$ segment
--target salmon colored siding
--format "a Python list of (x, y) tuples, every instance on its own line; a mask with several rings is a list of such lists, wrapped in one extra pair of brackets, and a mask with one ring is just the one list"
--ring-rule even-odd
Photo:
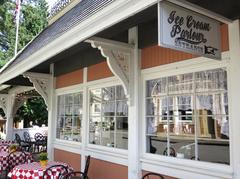
[[(177, 178), (166, 176), (162, 175), (164, 176), (164, 179), (175, 179)], [(142, 171), (142, 175), (144, 175), (150, 172), (146, 171)], [(151, 177), (151, 179), (159, 179), (159, 177)]]
[(101, 62), (101, 63), (93, 65), (88, 67), (88, 76), (87, 80), (90, 81), (101, 79), (113, 76), (113, 75), (109, 68), (107, 64), (107, 62)]
[(77, 154), (65, 151), (64, 150), (54, 149), (54, 161), (58, 161), (66, 163), (70, 166), (76, 171), (80, 171), (81, 169), (81, 158), (80, 154)]
[(180, 61), (193, 58), (195, 57), (194, 55), (186, 53), (180, 51), (174, 50), (168, 48), (164, 48), (156, 45), (156, 46), (147, 47), (141, 51), (142, 61), (141, 66), (142, 64), (142, 69), (150, 68), (151, 67), (158, 66), (171, 63)]
[[(158, 45), (154, 46), (153, 46), (142, 49), (141, 53), (142, 61), (141, 65), (142, 69), (150, 68), (156, 66), (172, 63), (189, 59), (197, 57), (198, 56), (187, 53), (171, 49), (158, 46)], [(228, 29), (228, 25), (224, 24), (220, 26), (221, 38), (221, 45), (222, 51), (228, 51), (229, 49)]]
[(222, 24), (220, 28), (221, 36), (221, 45), (222, 51), (228, 51), (229, 49), (229, 41), (228, 30), (228, 26), (227, 24), (223, 24), (223, 26)]
[(81, 70), (74, 71), (57, 77), (56, 80), (56, 88), (60, 88), (69, 86), (79, 84), (83, 82), (83, 69), (79, 69)]
[(121, 165), (108, 162), (92, 158), (91, 159), (89, 169), (89, 171), (88, 175), (90, 179), (127, 179), (128, 177), (128, 170), (126, 166)]

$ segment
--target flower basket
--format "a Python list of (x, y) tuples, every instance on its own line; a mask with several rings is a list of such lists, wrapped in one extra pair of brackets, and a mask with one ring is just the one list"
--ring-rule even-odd
[(48, 160), (41, 160), (39, 161), (42, 168), (46, 168), (47, 164), (48, 164)]

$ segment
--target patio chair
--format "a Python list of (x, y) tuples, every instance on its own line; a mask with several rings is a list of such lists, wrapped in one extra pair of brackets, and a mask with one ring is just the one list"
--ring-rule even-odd
[(31, 146), (29, 145), (31, 144), (25, 143), (22, 139), (21, 141), (21, 137), (16, 133), (15, 134), (15, 140), (18, 144), (20, 148), (21, 148), (25, 151), (29, 151)]
[[(89, 169), (91, 156), (89, 155), (88, 154), (86, 161), (85, 168), (83, 174), (84, 172), (84, 176), (87, 176), (88, 175), (88, 171)], [(86, 179), (88, 178), (83, 178)]]
[(78, 171), (75, 171), (71, 172), (63, 176), (64, 179), (89, 179), (89, 177), (82, 172)]
[[(172, 147), (170, 147), (170, 156), (175, 157), (176, 157), (176, 152), (174, 148)], [(168, 151), (167, 147), (166, 147), (163, 153), (163, 155), (168, 156)]]
[(41, 146), (41, 151), (46, 151), (47, 149), (47, 138), (40, 133), (36, 133), (34, 136), (35, 141), (35, 145), (37, 149), (38, 152), (40, 152), (40, 148)]
[(13, 151), (15, 152), (11, 152), (7, 157), (7, 164), (6, 175), (16, 166), (22, 164), (27, 163), (27, 157), (24, 151)]
[(59, 178), (63, 178), (63, 176), (69, 173), (69, 171), (68, 167), (64, 165), (58, 164), (59, 165), (54, 165), (50, 167), (49, 167), (44, 171), (43, 175), (43, 179), (48, 179), (53, 177), (54, 176)]
[(24, 141), (27, 145), (28, 143), (30, 147), (29, 152), (30, 150), (31, 148), (34, 152), (33, 146), (34, 142), (30, 140), (32, 139), (31, 138), (29, 132), (26, 131), (23, 133)]
[(151, 172), (146, 174), (141, 178), (144, 179), (164, 179), (164, 177), (160, 174)]

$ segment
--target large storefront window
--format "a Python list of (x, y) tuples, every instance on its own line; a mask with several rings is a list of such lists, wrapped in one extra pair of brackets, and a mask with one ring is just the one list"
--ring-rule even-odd
[(81, 142), (81, 128), (82, 112), (82, 108), (83, 98), (82, 93), (74, 93), (70, 94), (62, 95), (58, 96), (58, 101), (57, 122), (57, 133), (56, 137), (59, 139)]
[(90, 90), (90, 97), (89, 120), (89, 143), (99, 145), (118, 148), (124, 149), (128, 149), (128, 111), (127, 100), (123, 90), (122, 86), (114, 86), (110, 87), (102, 88)]
[(163, 155), (188, 159), (212, 162), (217, 163), (229, 164), (229, 125), (228, 108), (227, 85), (227, 74), (226, 70), (221, 68), (222, 69), (217, 69), (198, 72), (178, 75), (146, 81), (146, 117), (147, 127), (146, 131), (147, 137), (147, 152)]

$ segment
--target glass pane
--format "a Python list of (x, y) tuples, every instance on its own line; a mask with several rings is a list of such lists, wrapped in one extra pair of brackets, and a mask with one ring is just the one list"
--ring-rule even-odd
[(118, 131), (128, 131), (128, 117), (117, 117), (116, 120), (116, 127)]
[(58, 108), (58, 116), (64, 116), (65, 114), (65, 110), (63, 109), (65, 109), (64, 106), (65, 105), (59, 105)]
[(65, 105), (72, 105), (74, 101), (73, 100), (73, 95), (71, 94), (67, 95), (65, 95)]
[(114, 100), (115, 98), (115, 87), (109, 87), (105, 88), (102, 88), (102, 92), (103, 100), (106, 101)]
[(90, 111), (89, 111), (91, 116), (100, 116), (101, 114), (101, 103), (94, 103), (90, 104)]
[(80, 115), (82, 112), (81, 108), (80, 110), (80, 105), (74, 105), (73, 108), (73, 115), (76, 116)]
[(171, 94), (175, 94), (188, 93), (192, 93), (193, 91), (193, 74), (191, 73), (189, 74), (178, 75), (174, 76), (168, 77), (168, 93)]
[(81, 95), (78, 93), (74, 94), (73, 93), (74, 103), (75, 104), (81, 104), (82, 99), (82, 95)]
[(94, 144), (98, 144), (98, 145), (100, 144), (100, 140), (101, 136), (100, 135), (102, 126), (101, 125), (101, 118), (100, 116), (98, 117), (91, 117), (89, 123), (89, 143)]
[(126, 99), (126, 98), (123, 87), (121, 86), (116, 86), (116, 99), (119, 100)]
[(149, 97), (157, 96), (162, 95), (166, 95), (167, 91), (167, 83), (166, 78), (161, 78), (159, 79), (147, 81), (146, 85), (147, 88), (146, 92), (147, 92), (146, 96)]
[(58, 96), (58, 105), (64, 105), (64, 95), (60, 95), (62, 96)]
[(128, 149), (128, 133), (126, 132), (122, 133), (124, 132), (117, 132), (116, 135), (116, 145), (115, 147), (122, 149)]
[(102, 100), (101, 97), (102, 99), (101, 94), (101, 89), (94, 89), (96, 90), (91, 90), (90, 93), (90, 103), (101, 103)]
[(117, 111), (116, 116), (128, 116), (128, 108), (127, 101), (117, 101), (116, 106), (116, 113)]
[(199, 72), (195, 73), (196, 89), (197, 92), (202, 92), (206, 91), (211, 92), (209, 91), (223, 90), (227, 90), (227, 74), (225, 69), (214, 69), (216, 70), (211, 70)]
[(168, 105), (167, 98), (165, 97), (153, 97), (155, 98), (147, 99), (146, 101), (147, 105), (146, 103), (146, 111), (147, 115), (163, 115), (167, 114), (167, 103)]
[(114, 116), (115, 114), (115, 102), (106, 102), (102, 104), (102, 114), (105, 116)]

